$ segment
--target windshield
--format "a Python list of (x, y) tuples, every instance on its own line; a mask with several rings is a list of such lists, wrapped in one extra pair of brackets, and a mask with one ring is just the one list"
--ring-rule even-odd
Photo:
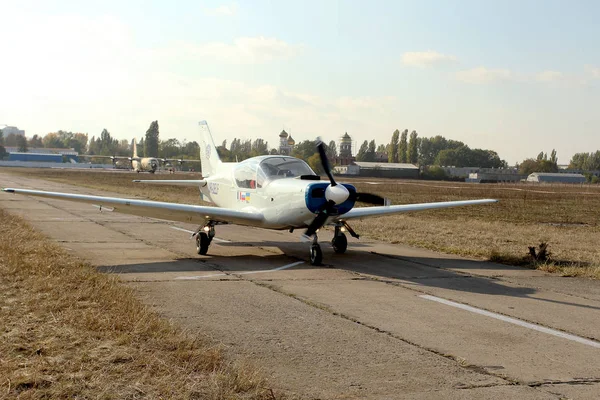
[(263, 160), (260, 164), (257, 173), (257, 183), (258, 187), (262, 187), (268, 182), (277, 179), (298, 177), (304, 175), (316, 175), (308, 165), (307, 163), (302, 160), (296, 158), (283, 156), (281, 157), (270, 157)]

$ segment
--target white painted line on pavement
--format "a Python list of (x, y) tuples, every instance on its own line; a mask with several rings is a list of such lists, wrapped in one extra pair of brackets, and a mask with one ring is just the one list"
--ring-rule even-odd
[(174, 226), (171, 226), (171, 228), (179, 231), (186, 232), (192, 234), (196, 232), (189, 230), (182, 228)]
[(197, 280), (205, 278), (213, 277), (217, 276), (238, 275), (242, 275), (262, 273), (272, 272), (279, 271), (293, 267), (304, 263), (304, 261), (299, 261), (297, 262), (291, 263), (283, 266), (272, 269), (266, 270), (251, 271), (239, 272), (231, 272), (230, 274), (222, 273), (213, 274), (197, 276), (184, 276), (173, 278), (176, 280)]
[(278, 271), (290, 268), (304, 263), (304, 261), (300, 261), (296, 262), (272, 269), (268, 270), (250, 271), (235, 273), (237, 275), (253, 274), (258, 273), (271, 272)]
[[(185, 232), (192, 234), (196, 233), (193, 231), (178, 227), (174, 226), (171, 226), (171, 228), (177, 230)], [(218, 237), (213, 237), (213, 240), (220, 242), (228, 243), (232, 242), (231, 241), (223, 239), (217, 238)]]
[(491, 312), (441, 298), (429, 295), (420, 295), (419, 297), (468, 311), (478, 314), (497, 319), (506, 322), (530, 329), (562, 338), (590, 346), (600, 348), (600, 343), (598, 342), (545, 327), (513, 318)]
[(173, 278), (176, 280), (197, 280), (199, 279), (212, 277), (219, 276), (225, 276), (228, 274), (222, 273), (216, 273), (218, 274), (213, 274), (198, 276), (184, 276)]

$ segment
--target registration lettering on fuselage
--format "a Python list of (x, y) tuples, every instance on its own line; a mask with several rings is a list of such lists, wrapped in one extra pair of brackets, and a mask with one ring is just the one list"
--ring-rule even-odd
[(219, 191), (219, 184), (216, 182), (209, 182), (208, 185), (208, 189), (210, 193), (214, 195), (218, 195)]

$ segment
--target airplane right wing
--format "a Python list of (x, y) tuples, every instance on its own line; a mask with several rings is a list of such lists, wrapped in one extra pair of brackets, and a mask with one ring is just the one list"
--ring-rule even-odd
[(76, 194), (12, 188), (3, 188), (4, 192), (56, 199), (67, 200), (94, 205), (103, 212), (116, 212), (126, 214), (201, 225), (211, 221), (250, 226), (261, 226), (264, 216), (260, 213), (248, 212), (224, 208), (143, 200)]
[(343, 221), (344, 220), (368, 217), (374, 217), (382, 215), (428, 210), (463, 206), (487, 204), (499, 202), (498, 200), (490, 199), (481, 199), (479, 200), (472, 200), (456, 201), (440, 202), (413, 204), (386, 206), (364, 207), (354, 208), (339, 217), (338, 219)]
[(198, 159), (184, 159), (178, 158), (180, 159), (165, 158), (161, 158), (161, 161), (165, 162), (169, 161), (170, 162), (177, 162), (181, 164), (186, 162), (199, 163), (202, 161)]
[(97, 155), (80, 155), (77, 157), (84, 158), (101, 158), (117, 160), (136, 160), (139, 158), (134, 158), (126, 156), (115, 156)]

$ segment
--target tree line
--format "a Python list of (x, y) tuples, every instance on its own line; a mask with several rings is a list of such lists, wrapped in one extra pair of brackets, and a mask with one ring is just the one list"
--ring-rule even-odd
[[(373, 161), (387, 155), (387, 161), (391, 163), (409, 163), (421, 166), (442, 166), (496, 168), (507, 167), (507, 163), (493, 150), (481, 149), (472, 149), (462, 142), (446, 138), (440, 135), (429, 137), (419, 137), (415, 129), (409, 134), (408, 128), (402, 131), (396, 129), (392, 134), (390, 143), (376, 145), (375, 140), (365, 140), (361, 145), (356, 155), (356, 161)], [(88, 134), (61, 130), (41, 136), (36, 134), (27, 140), (23, 135), (10, 134), (5, 137), (0, 129), (0, 159), (6, 155), (5, 146), (17, 147), (19, 151), (26, 151), (30, 148), (72, 148), (80, 154), (112, 156), (130, 156), (132, 151), (131, 143), (127, 139), (120, 140), (113, 138), (107, 129), (103, 129), (100, 135), (88, 138)], [(146, 133), (137, 144), (138, 157), (178, 158), (199, 158), (199, 146), (196, 141), (188, 142), (175, 139), (160, 140), (158, 121), (152, 121)], [(270, 149), (267, 141), (261, 138), (255, 140), (234, 138), (229, 145), (224, 141), (217, 149), (223, 161), (241, 161), (251, 157), (270, 154), (278, 154), (278, 148)], [(536, 158), (529, 158), (516, 165), (520, 174), (527, 175), (534, 172), (558, 172), (556, 151), (552, 150), (550, 156), (541, 151)], [(317, 141), (306, 140), (295, 145), (291, 155), (305, 160), (317, 172), (321, 171), (321, 163), (316, 149)], [(600, 151), (586, 153), (578, 153), (573, 156), (568, 168), (585, 171), (600, 170)], [(336, 141), (331, 140), (326, 147), (326, 154), (333, 165), (338, 155)]]
[(356, 161), (376, 161), (376, 153), (387, 154), (387, 162), (392, 163), (409, 163), (421, 166), (431, 166), (429, 165), (463, 167), (476, 166), (484, 168), (499, 168), (508, 166), (506, 161), (502, 160), (494, 150), (472, 149), (462, 142), (448, 139), (440, 135), (428, 138), (426, 137), (420, 138), (414, 129), (409, 136), (407, 128), (401, 134), (398, 129), (393, 132), (390, 143), (377, 146), (374, 140), (369, 141), (365, 140), (360, 147), (356, 156)]
[[(0, 159), (6, 155), (5, 146), (18, 147), (18, 151), (26, 152), (31, 148), (42, 148), (73, 149), (80, 154), (110, 156), (132, 156), (132, 142), (126, 139), (119, 140), (113, 137), (106, 128), (97, 136), (92, 136), (89, 140), (87, 133), (72, 132), (60, 130), (56, 132), (51, 132), (43, 136), (35, 134), (29, 140), (22, 135), (10, 134), (5, 138), (0, 129)], [(199, 144), (195, 141), (190, 142), (174, 139), (160, 140), (158, 121), (153, 121), (143, 137), (136, 144), (138, 156), (143, 157), (174, 158), (184, 158), (197, 159), (199, 155)]]

